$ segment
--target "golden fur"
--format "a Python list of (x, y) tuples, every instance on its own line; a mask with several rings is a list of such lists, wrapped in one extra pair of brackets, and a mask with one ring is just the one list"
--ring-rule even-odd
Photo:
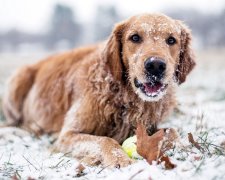
[[(78, 49), (59, 55), (52, 56), (36, 64), (26, 66), (20, 69), (14, 74), (9, 82), (8, 87), (4, 99), (3, 110), (9, 124), (18, 125), (28, 130), (37, 134), (50, 133), (59, 133), (55, 146), (58, 151), (67, 152), (72, 152), (72, 156), (92, 164), (101, 163), (107, 166), (116, 166), (114, 165), (126, 166), (132, 162), (122, 150), (119, 144), (123, 142), (126, 138), (134, 134), (136, 124), (139, 120), (145, 124), (147, 130), (155, 129), (159, 122), (166, 118), (173, 109), (176, 103), (174, 94), (176, 85), (184, 82), (187, 75), (195, 65), (192, 52), (190, 45), (191, 38), (190, 32), (185, 25), (181, 22), (160, 14), (142, 14), (144, 15), (135, 16), (115, 26), (115, 27), (108, 41), (95, 45)], [(167, 67), (164, 80), (168, 85), (165, 94), (158, 98), (149, 98), (139, 92), (134, 83), (134, 78), (138, 78), (141, 81), (145, 81), (144, 68), (144, 61), (151, 56), (161, 57), (165, 60)], [(133, 32), (141, 34), (143, 42), (135, 44), (128, 39)], [(172, 46), (168, 46), (164, 41), (169, 35), (173, 35), (177, 39), (177, 43)]]

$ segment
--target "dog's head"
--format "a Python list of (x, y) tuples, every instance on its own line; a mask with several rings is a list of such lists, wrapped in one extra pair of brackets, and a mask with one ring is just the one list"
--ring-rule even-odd
[(146, 101), (156, 101), (162, 98), (166, 93), (169, 86), (174, 86), (175, 83), (180, 84), (184, 82), (188, 73), (191, 71), (195, 64), (193, 54), (190, 45), (191, 37), (190, 30), (180, 21), (172, 19), (164, 15), (158, 14), (145, 14), (143, 15), (135, 16), (117, 25), (116, 26), (111, 36), (106, 45), (104, 53), (105, 57), (106, 57), (108, 66), (115, 80), (121, 81), (125, 81), (131, 84), (134, 91), (138, 94), (140, 98)]

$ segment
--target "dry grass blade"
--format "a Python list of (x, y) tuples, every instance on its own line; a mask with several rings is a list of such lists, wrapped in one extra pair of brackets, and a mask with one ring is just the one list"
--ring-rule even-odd
[(142, 169), (138, 171), (129, 178), (128, 180), (132, 180), (133, 178), (145, 170)]
[(35, 168), (33, 169), (37, 170), (39, 169), (35, 166), (34, 165), (34, 164), (29, 161), (24, 155), (23, 158), (33, 167)]
[(104, 170), (109, 167), (111, 166), (109, 165), (108, 165), (104, 167), (96, 174), (99, 174)]
[(199, 151), (204, 152), (204, 150), (199, 144), (199, 143), (194, 140), (192, 133), (188, 133), (188, 139), (191, 144), (199, 150)]

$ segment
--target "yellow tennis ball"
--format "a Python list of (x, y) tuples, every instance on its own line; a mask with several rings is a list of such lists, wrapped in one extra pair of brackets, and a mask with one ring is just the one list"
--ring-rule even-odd
[(136, 147), (137, 149), (136, 145), (137, 139), (136, 135), (131, 137), (130, 137), (125, 140), (122, 145), (123, 150), (127, 153), (130, 158), (137, 159), (143, 159), (137, 152)]

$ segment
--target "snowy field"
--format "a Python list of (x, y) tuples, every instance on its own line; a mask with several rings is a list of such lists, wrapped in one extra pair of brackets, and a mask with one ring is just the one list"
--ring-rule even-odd
[[(100, 166), (96, 167), (92, 167), (84, 166), (84, 170), (77, 168), (79, 164), (77, 161), (69, 157), (69, 154), (53, 154), (50, 150), (51, 145), (54, 140), (53, 138), (45, 136), (38, 138), (22, 130), (15, 128), (0, 128), (0, 179), (71, 179), (75, 178), (82, 179), (121, 179), (125, 180), (138, 179), (154, 179), (158, 180), (181, 179), (192, 179), (216, 180), (225, 179), (225, 68), (225, 50), (206, 51), (197, 53), (198, 65), (189, 77), (187, 82), (178, 89), (177, 97), (179, 104), (174, 113), (169, 119), (161, 124), (161, 127), (172, 127), (178, 130), (180, 137), (180, 143), (171, 151), (167, 152), (171, 159), (177, 166), (174, 170), (165, 170), (163, 164), (157, 165), (149, 165), (145, 160), (140, 160), (126, 168), (116, 169), (109, 169)], [(29, 56), (17, 55), (6, 55), (0, 55), (0, 98), (4, 88), (4, 83), (11, 71), (22, 64), (32, 62), (44, 56), (42, 54)], [(194, 138), (199, 144), (201, 148), (198, 149), (188, 142), (187, 133), (193, 133)], [(0, 118), (3, 119), (1, 112), (0, 107)]]

